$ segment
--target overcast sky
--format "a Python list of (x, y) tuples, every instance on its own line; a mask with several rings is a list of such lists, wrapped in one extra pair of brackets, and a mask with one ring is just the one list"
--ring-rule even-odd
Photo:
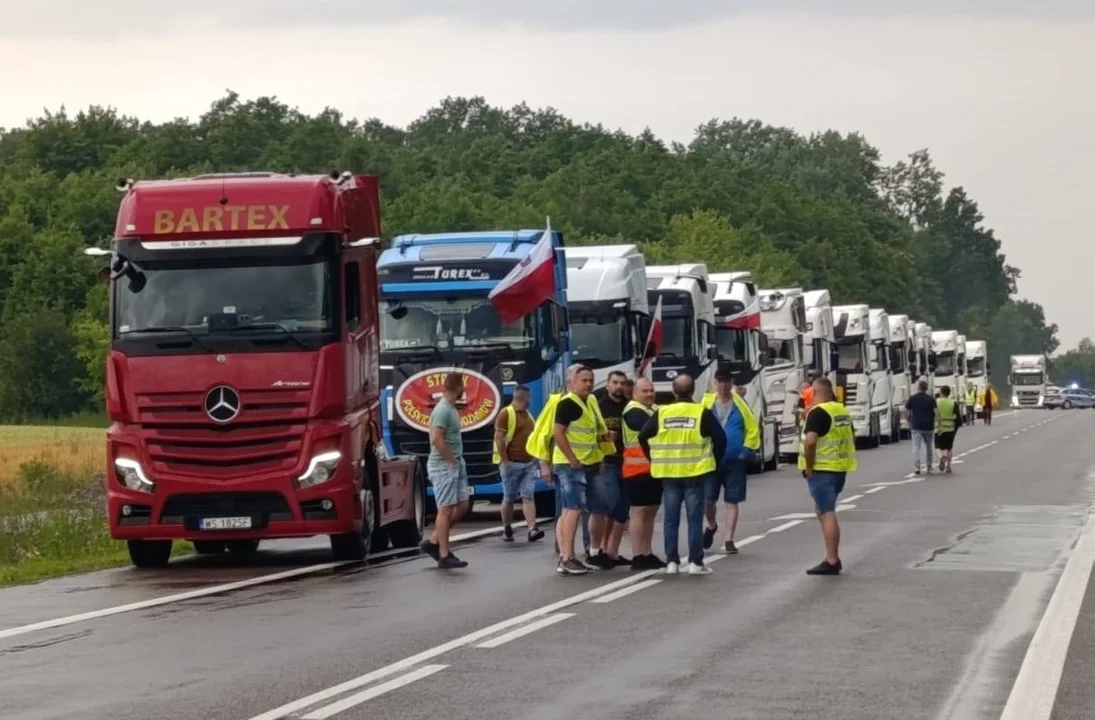
[(599, 122), (636, 133), (648, 125), (663, 138), (687, 141), (697, 125), (713, 117), (752, 117), (807, 132), (829, 128), (862, 132), (891, 161), (923, 146), (930, 149), (948, 184), (963, 184), (976, 199), (1001, 240), (1009, 262), (1021, 268), (1020, 295), (1042, 303), (1067, 348), (1095, 330), (1086, 298), (1095, 258), (1087, 233), (1095, 223), (1095, 81), (1095, 3), (1079, 0), (924, 0), (905, 2), (878, 0), (627, 0), (388, 0), (190, 0), (186, 3), (108, 0), (0, 0), (0, 126), (15, 126), (63, 103), (71, 110), (97, 102), (152, 121), (200, 114), (229, 87), (247, 97), (270, 94), (311, 113), (330, 104), (355, 117), (375, 116), (402, 126), (447, 95), (482, 95), (495, 105), (553, 106), (579, 121)]

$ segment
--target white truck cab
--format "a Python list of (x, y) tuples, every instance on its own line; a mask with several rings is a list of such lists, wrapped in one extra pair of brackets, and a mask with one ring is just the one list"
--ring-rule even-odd
[(950, 397), (955, 400), (961, 410), (964, 403), (962, 392), (964, 388), (964, 378), (960, 365), (959, 347), (959, 334), (956, 329), (932, 331), (932, 353), (930, 359), (930, 365), (934, 372), (934, 390), (936, 394), (941, 392), (942, 387), (946, 386), (950, 388)]
[(934, 371), (931, 366), (932, 346), (932, 338), (933, 330), (931, 326), (925, 323), (917, 322), (914, 329), (917, 360), (916, 376), (918, 383), (921, 379), (928, 382), (928, 393), (934, 395), (935, 389)]
[(881, 415), (884, 409), (873, 407), (871, 401), (874, 390), (870, 367), (871, 338), (869, 316), (869, 307), (865, 304), (838, 305), (833, 308), (837, 349), (838, 398), (843, 401), (852, 419), (856, 437), (865, 439), (868, 447), (877, 447), (881, 440)]
[(983, 410), (981, 400), (987, 386), (988, 378), (987, 351), (987, 342), (983, 340), (966, 340), (966, 377), (967, 389), (972, 388), (975, 393), (975, 400), (972, 408), (966, 408), (971, 418), (983, 416)]
[(894, 379), (891, 364), (892, 345), (889, 315), (883, 308), (869, 308), (869, 317), (871, 344), (870, 366), (874, 385), (872, 396), (872, 409), (878, 408), (881, 422), (880, 431), (881, 442), (885, 444), (900, 441), (900, 414), (894, 403)]
[(757, 466), (751, 469), (755, 471), (779, 469), (779, 422), (769, 415), (764, 391), (766, 374), (767, 340), (761, 329), (761, 317), (756, 284), (749, 272), (712, 273), (709, 279), (714, 290), (715, 336), (718, 368), (731, 371), (738, 386), (744, 387), (746, 401), (761, 427), (761, 444)]
[(957, 353), (958, 361), (957, 366), (959, 391), (960, 395), (957, 399), (964, 417), (968, 417), (966, 405), (967, 387), (966, 341), (966, 337), (960, 333), (957, 339)]
[(646, 270), (649, 308), (655, 314), (658, 301), (662, 301), (662, 348), (652, 364), (652, 375), (658, 404), (672, 400), (672, 381), (681, 374), (691, 375), (695, 382), (694, 400), (700, 401), (705, 393), (714, 391), (714, 375), (717, 368), (714, 329), (713, 293), (705, 263), (686, 263), (680, 265), (648, 266)]
[(907, 315), (895, 314), (889, 316), (890, 342), (890, 368), (892, 373), (893, 393), (893, 405), (898, 414), (900, 425), (900, 434), (902, 438), (909, 438), (910, 428), (902, 411), (914, 390), (915, 382), (915, 359), (914, 355), (915, 335), (912, 323)]
[(635, 244), (606, 246), (566, 246), (564, 250), (567, 266), (567, 299), (570, 321), (570, 345), (574, 360), (592, 368), (596, 388), (603, 387), (610, 372), (621, 371), (634, 380), (647, 336), (650, 317), (647, 289), (647, 278), (644, 257)]
[(1011, 355), (1010, 360), (1010, 370), (1008, 378), (1008, 382), (1011, 387), (1011, 408), (1039, 408), (1044, 407), (1045, 391), (1047, 380), (1045, 355)]
[(761, 312), (761, 328), (767, 338), (769, 363), (766, 367), (764, 381), (769, 416), (777, 419), (779, 426), (781, 455), (792, 458), (797, 456), (799, 442), (798, 403), (801, 386), (805, 378), (803, 336), (806, 330), (805, 303), (802, 288), (764, 289), (759, 291), (759, 304)]
[(808, 372), (830, 379), (835, 389), (837, 385), (837, 374), (833, 359), (836, 340), (835, 336), (833, 312), (830, 294), (827, 289), (805, 291), (804, 298), (806, 310), (805, 359)]

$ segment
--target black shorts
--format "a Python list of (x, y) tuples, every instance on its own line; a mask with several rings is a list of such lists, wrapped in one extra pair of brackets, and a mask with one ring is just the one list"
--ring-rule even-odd
[(630, 498), (630, 506), (635, 507), (656, 507), (661, 505), (663, 488), (661, 482), (645, 475), (636, 478), (624, 480), (623, 484), (627, 486), (627, 493)]
[(947, 432), (939, 433), (935, 435), (935, 448), (941, 450), (952, 450), (956, 433), (956, 431), (951, 431)]

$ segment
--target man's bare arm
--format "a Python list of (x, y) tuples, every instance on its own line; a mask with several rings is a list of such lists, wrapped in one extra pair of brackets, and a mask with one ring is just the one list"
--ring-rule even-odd
[(431, 443), (441, 456), (445, 462), (451, 465), (456, 465), (456, 459), (451, 451), (445, 441), (444, 429), (438, 426), (431, 426), (430, 433)]
[(553, 432), (553, 436), (557, 447), (565, 456), (572, 467), (580, 466), (580, 463), (572, 449), (569, 441), (566, 436), (566, 426), (555, 422)]

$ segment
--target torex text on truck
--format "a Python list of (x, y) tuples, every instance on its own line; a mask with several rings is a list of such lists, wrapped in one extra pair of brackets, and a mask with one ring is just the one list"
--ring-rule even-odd
[[(543, 235), (543, 229), (397, 236), (379, 258), (378, 270), (381, 298), (381, 382), (383, 387), (384, 439), (390, 453), (417, 456), (423, 466), (430, 449), (428, 430), (430, 413), (441, 397), (444, 380), (450, 371), (459, 371), (465, 378), (465, 394), (458, 403), (462, 428), (463, 452), (474, 501), (478, 499), (501, 500), (502, 492), (498, 468), (492, 459), (495, 418), (520, 384), (531, 390), (530, 411), (536, 416), (551, 393), (562, 390), (565, 370), (570, 361), (566, 288), (567, 274), (560, 233), (553, 232), (552, 244), (555, 249), (555, 295), (531, 314), (509, 324), (503, 323), (487, 296), (525, 258)], [(536, 495), (538, 516), (554, 515), (554, 490), (540, 479)]]
[(377, 178), (334, 173), (327, 177), (248, 173), (163, 181), (125, 181), (112, 251), (90, 249), (87, 254), (110, 255), (110, 346), (106, 371), (108, 506), (111, 536), (127, 541), (132, 563), (143, 568), (167, 564), (174, 539), (191, 539), (199, 553), (253, 552), (261, 539), (328, 535), (336, 559), (360, 560), (380, 544), (411, 548), (419, 542), (425, 519), (425, 481), (412, 458), (386, 458), (382, 453), (376, 263), (381, 244)]

